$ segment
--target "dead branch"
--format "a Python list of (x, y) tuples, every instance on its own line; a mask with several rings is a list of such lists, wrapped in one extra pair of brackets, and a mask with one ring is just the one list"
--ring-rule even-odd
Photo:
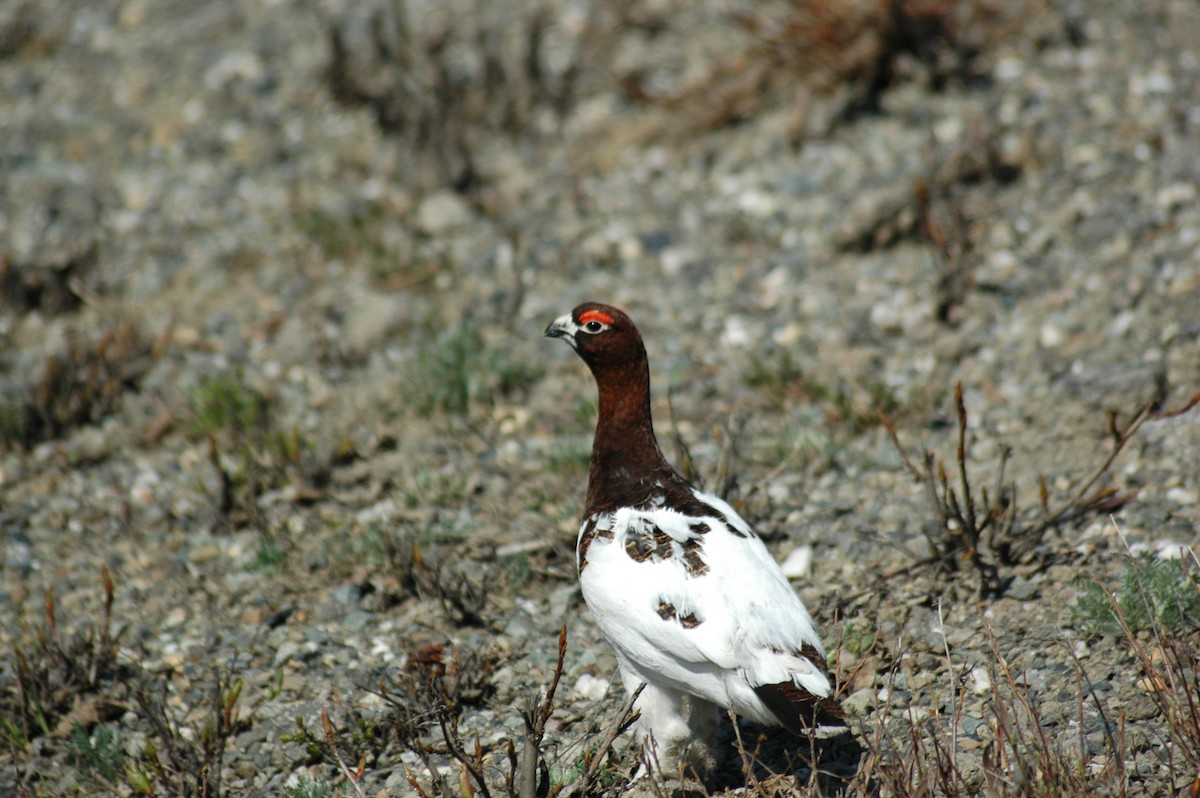
[(1005, 446), (1001, 451), (999, 471), (993, 494), (984, 489), (976, 500), (967, 463), (967, 432), (969, 419), (960, 381), (955, 389), (955, 408), (958, 422), (956, 444), (957, 485), (953, 485), (942, 461), (928, 450), (923, 453), (922, 465), (918, 466), (903, 445), (893, 424), (881, 410), (878, 414), (907, 471), (924, 486), (935, 519), (926, 528), (926, 534), (940, 566), (954, 571), (960, 559), (971, 562), (980, 578), (980, 595), (993, 596), (1001, 591), (1000, 566), (1016, 564), (1023, 550), (1049, 530), (1096, 512), (1111, 512), (1128, 502), (1135, 494), (1118, 492), (1115, 488), (1095, 489), (1147, 420), (1176, 417), (1200, 405), (1200, 393), (1179, 408), (1155, 412), (1150, 405), (1140, 410), (1126, 427), (1119, 426), (1116, 414), (1111, 412), (1108, 423), (1113, 446), (1102, 462), (1070, 491), (1066, 499), (1052, 508), (1047, 483), (1039, 476), (1040, 518), (1018, 526), (1016, 485), (1005, 477), (1011, 450)]

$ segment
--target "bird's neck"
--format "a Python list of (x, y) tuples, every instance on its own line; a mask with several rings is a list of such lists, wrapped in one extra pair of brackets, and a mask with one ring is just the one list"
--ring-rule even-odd
[(659, 489), (674, 473), (665, 459), (654, 435), (650, 405), (650, 383), (648, 366), (644, 360), (622, 366), (609, 372), (596, 373), (599, 395), (599, 414), (590, 463), (586, 514), (611, 510), (619, 506), (636, 506), (649, 501), (658, 484)]

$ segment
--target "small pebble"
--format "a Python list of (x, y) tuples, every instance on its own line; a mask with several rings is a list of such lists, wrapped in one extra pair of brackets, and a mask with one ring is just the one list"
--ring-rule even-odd
[(607, 693), (609, 685), (609, 681), (600, 679), (590, 674), (584, 674), (575, 683), (573, 690), (574, 696), (588, 700), (598, 701), (604, 697)]
[(419, 205), (416, 214), (416, 227), (418, 231), (430, 236), (440, 235), (469, 224), (473, 218), (473, 212), (459, 194), (447, 189), (430, 193)]
[(980, 667), (975, 667), (970, 671), (971, 689), (975, 695), (989, 695), (992, 691), (992, 681), (990, 673), (986, 668)]
[(810, 577), (813, 558), (813, 550), (812, 545), (804, 544), (793, 549), (780, 565), (786, 577), (790, 579), (802, 579)]
[(1174, 540), (1158, 540), (1153, 543), (1156, 558), (1163, 560), (1180, 560), (1190, 548), (1184, 543)]
[(876, 699), (875, 691), (871, 688), (864, 688), (854, 692), (842, 701), (842, 705), (846, 712), (853, 717), (864, 716), (870, 712), (875, 705)]
[(1195, 505), (1198, 501), (1197, 492), (1180, 487), (1175, 487), (1170, 489), (1166, 493), (1166, 498), (1171, 501), (1177, 504), (1187, 506)]
[(159, 475), (153, 471), (143, 471), (138, 473), (130, 490), (130, 499), (132, 504), (137, 507), (145, 507), (157, 502), (157, 489), (161, 483)]
[(1061, 329), (1050, 322), (1046, 322), (1042, 326), (1039, 333), (1039, 342), (1043, 348), (1052, 349), (1062, 345), (1065, 339), (1065, 335)]

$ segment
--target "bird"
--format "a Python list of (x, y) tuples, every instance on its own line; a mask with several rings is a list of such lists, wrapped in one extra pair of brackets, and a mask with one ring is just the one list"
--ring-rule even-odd
[(648, 356), (640, 333), (626, 312), (606, 304), (587, 301), (547, 325), (544, 336), (563, 339), (588, 366), (597, 384), (599, 401), (583, 516), (576, 544), (576, 563), (583, 599), (615, 654), (624, 688), (631, 696), (643, 685), (634, 705), (643, 763), (664, 773), (677, 766), (704, 771), (712, 766), (721, 707), (763, 725), (781, 726), (804, 738), (833, 736), (848, 731), (845, 713), (836, 699), (821, 640), (811, 616), (762, 540), (725, 500), (696, 488), (667, 463), (653, 429)]

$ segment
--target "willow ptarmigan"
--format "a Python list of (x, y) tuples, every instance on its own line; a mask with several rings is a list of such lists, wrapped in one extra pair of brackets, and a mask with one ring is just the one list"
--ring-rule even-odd
[(584, 599), (616, 654), (624, 686), (629, 693), (646, 683), (636, 704), (641, 716), (637, 727), (650, 765), (670, 769), (680, 762), (701, 765), (710, 760), (720, 706), (760, 723), (783, 726), (800, 735), (828, 736), (846, 730), (844, 712), (833, 697), (822, 645), (809, 613), (761, 540), (726, 501), (695, 488), (672, 469), (658, 446), (651, 422), (649, 364), (641, 335), (624, 311), (601, 304), (585, 302), (547, 326), (545, 336), (565, 339), (590, 368), (599, 390), (599, 415), (591, 456), (586, 504), (577, 544), (577, 564)]

